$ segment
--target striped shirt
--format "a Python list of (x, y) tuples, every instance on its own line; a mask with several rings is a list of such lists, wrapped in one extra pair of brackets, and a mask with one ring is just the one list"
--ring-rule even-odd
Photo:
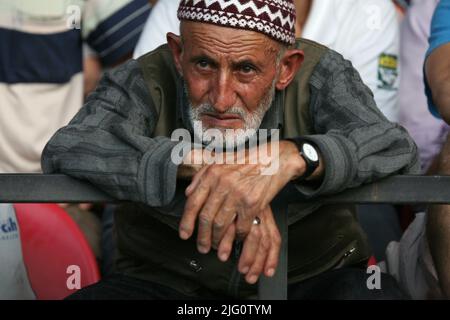
[(147, 0), (0, 0), (0, 173), (23, 172), (39, 172), (41, 151), (48, 140), (57, 129), (68, 123), (81, 107), (83, 102), (82, 43), (84, 42), (94, 49), (104, 66), (111, 66), (130, 54), (133, 50), (150, 10)]

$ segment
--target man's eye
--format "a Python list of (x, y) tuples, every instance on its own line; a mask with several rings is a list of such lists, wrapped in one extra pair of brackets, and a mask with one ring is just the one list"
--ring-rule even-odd
[(241, 65), (240, 71), (243, 73), (247, 74), (251, 73), (256, 70), (255, 69), (253, 66), (249, 65), (243, 65), (242, 67)]
[(197, 63), (197, 64), (199, 67), (205, 69), (203, 68), (207, 68), (209, 67), (209, 63), (205, 60), (199, 60)]

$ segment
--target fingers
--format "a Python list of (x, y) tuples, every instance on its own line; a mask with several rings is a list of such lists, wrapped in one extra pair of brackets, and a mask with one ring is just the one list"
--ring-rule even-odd
[[(208, 198), (212, 201), (216, 201), (211, 195), (211, 191), (212, 187), (217, 181), (221, 175), (221, 168), (217, 166), (205, 166), (195, 175), (191, 183), (187, 188), (185, 192), (187, 199), (184, 210), (179, 229), (179, 236), (185, 240), (191, 237), (195, 227), (195, 223), (201, 210)], [(203, 213), (202, 220), (198, 222), (205, 228), (211, 228), (211, 226), (206, 224), (210, 223), (209, 220), (214, 217), (216, 212), (212, 213), (208, 211)], [(209, 204), (210, 210), (217, 205)]]
[[(85, 211), (90, 210), (93, 206), (93, 204), (91, 203), (79, 203), (78, 206), (78, 208)], [(69, 203), (58, 203), (58, 207), (59, 206), (64, 209), (68, 209), (67, 208), (72, 205)]]
[(238, 215), (236, 223), (236, 230), (237, 238), (242, 240), (246, 238), (247, 234), (248, 235), (252, 228), (254, 218), (255, 218), (256, 214), (251, 214), (249, 209), (247, 209), (241, 208), (238, 213)]
[(268, 205), (261, 201), (264, 197), (265, 192), (264, 192), (266, 188), (260, 187), (258, 188), (253, 188), (250, 193), (247, 191), (245, 195), (241, 197), (241, 202), (240, 207), (238, 211), (238, 217), (236, 227), (236, 231), (238, 239), (244, 239), (250, 231), (254, 220), (261, 212), (263, 207)]
[(92, 209), (93, 205), (92, 203), (80, 203), (79, 206), (80, 209), (86, 211)]
[(233, 245), (235, 238), (235, 225), (233, 222), (228, 228), (221, 241), (218, 248), (218, 255), (219, 259), (223, 262), (227, 261), (231, 253), (233, 246)]
[(259, 255), (259, 248), (261, 237), (262, 228), (257, 225), (253, 225), (251, 230), (244, 242), (243, 248), (241, 254), (238, 265), (238, 269), (243, 275), (248, 273), (256, 258), (257, 252)]
[(235, 212), (236, 214), (235, 203), (240, 197), (230, 197), (221, 211), (221, 209), (228, 194), (232, 190), (236, 189), (235, 185), (239, 183), (239, 179), (247, 173), (254, 171), (254, 168), (250, 166), (227, 166), (213, 165), (202, 168), (195, 176), (191, 184), (186, 190), (186, 194), (188, 197), (180, 224), (179, 230), (179, 234), (182, 239), (187, 239), (191, 237), (195, 228), (197, 218), (199, 227), (197, 240), (198, 244), (198, 248), (201, 253), (206, 253), (210, 251), (213, 234), (215, 234), (215, 238), (214, 245), (217, 246), (231, 222), (232, 223)]
[(225, 194), (219, 192), (212, 192), (208, 198), (199, 215), (198, 222), (198, 226), (197, 245), (199, 252), (206, 254), (210, 251), (213, 231), (213, 223), (215, 228), (221, 230), (228, 227), (230, 223), (225, 226), (225, 222), (231, 220), (233, 217), (233, 213), (231, 213), (231, 217), (228, 217), (226, 221), (222, 216), (219, 220), (216, 216), (217, 212), (224, 201)]
[(187, 188), (186, 187), (185, 193), (186, 197), (189, 197), (193, 190), (195, 190), (195, 189), (199, 183), (201, 178), (206, 171), (208, 167), (209, 166), (203, 166), (194, 176), (191, 182)]
[[(267, 277), (271, 277), (275, 274), (279, 258), (281, 243), (281, 237), (277, 227), (270, 207), (268, 207), (259, 214), (261, 221), (259, 225), (252, 224), (250, 232), (244, 241), (243, 247), (238, 264), (238, 271), (245, 275), (245, 280), (251, 284), (255, 284), (263, 272)], [(219, 259), (223, 262), (228, 260), (232, 251), (233, 245), (236, 238), (236, 223), (230, 223), (218, 246), (217, 254)]]
[(197, 242), (199, 251), (203, 253), (207, 253), (211, 247), (217, 248), (224, 235), (228, 228), (233, 222), (236, 216), (236, 198), (230, 193), (231, 187), (239, 174), (235, 172), (232, 172), (226, 175), (218, 175), (219, 177), (211, 190), (207, 200), (199, 215), (199, 225)]
[(253, 225), (250, 234), (245, 240), (238, 267), (241, 273), (246, 274), (245, 278), (248, 283), (253, 284), (257, 282), (262, 272), (263, 273), (270, 278), (275, 274), (278, 264), (281, 245), (281, 237), (270, 207), (268, 207), (260, 213), (261, 224), (257, 225)]
[[(198, 180), (191, 182), (195, 185), (195, 189), (190, 190), (190, 196), (188, 196), (180, 223), (179, 230), (179, 237), (185, 240), (191, 237), (195, 227), (195, 223), (200, 210), (208, 197), (210, 191), (210, 187), (209, 183), (204, 176), (204, 172), (202, 168), (196, 176), (194, 176), (194, 180), (196, 179)], [(197, 175), (199, 175), (198, 179)]]
[(278, 264), (281, 247), (282, 241), (281, 236), (275, 221), (270, 206), (267, 211), (264, 215), (265, 221), (267, 225), (269, 231), (269, 235), (271, 242), (271, 244), (266, 262), (265, 261), (264, 272), (267, 277), (271, 277), (275, 274)]
[[(238, 217), (235, 228), (234, 236), (240, 239), (246, 239), (251, 231), (254, 217), (261, 211), (261, 206), (266, 205), (262, 201), (266, 196), (266, 192), (271, 181), (259, 175), (259, 167), (255, 165), (230, 166), (222, 165), (204, 166), (194, 177), (190, 185), (186, 190), (187, 199), (179, 229), (179, 236), (185, 240), (191, 237), (198, 219), (197, 245), (199, 252), (206, 254), (210, 251), (211, 247), (217, 248), (236, 216)], [(257, 250), (257, 242), (248, 241), (250, 246), (256, 246), (252, 254)], [(267, 228), (259, 228), (265, 230)]]
[(253, 284), (257, 282), (260, 275), (263, 271), (266, 259), (268, 255), (268, 252), (271, 246), (270, 242), (270, 238), (266, 235), (261, 237), (259, 244), (258, 251), (255, 257), (254, 261), (245, 277), (246, 281), (251, 284)]
[(236, 208), (233, 197), (227, 197), (223, 203), (216, 216), (214, 220), (213, 226), (212, 239), (212, 243), (213, 247), (217, 248), (225, 233), (231, 224), (235, 225), (233, 222), (237, 215)]

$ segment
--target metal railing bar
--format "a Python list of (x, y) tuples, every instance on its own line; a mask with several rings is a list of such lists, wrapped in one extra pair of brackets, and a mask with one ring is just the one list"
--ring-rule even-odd
[[(260, 299), (287, 299), (287, 265), (288, 261), (287, 252), (288, 226), (287, 204), (304, 201), (319, 201), (325, 204), (365, 203), (370, 204), (382, 203), (401, 204), (429, 204), (450, 203), (450, 176), (394, 176), (353, 189), (349, 189), (337, 194), (310, 200), (305, 199), (298, 193), (293, 185), (287, 186), (275, 200), (272, 204), (273, 211), (283, 240), (277, 274), (272, 278), (261, 277), (258, 289)], [(65, 175), (57, 174), (52, 175), (38, 174), (0, 174), (0, 203), (39, 203), (43, 202), (70, 203), (88, 202), (93, 203), (105, 202), (110, 203), (118, 201), (109, 195), (101, 191), (88, 182), (75, 179)]]
[[(422, 204), (444, 203), (450, 202), (450, 176), (394, 176), (366, 185), (353, 189), (349, 189), (338, 194), (317, 198), (312, 201), (320, 201), (325, 204), (362, 203)], [(118, 202), (114, 198), (96, 188), (90, 183), (59, 174), (50, 175), (40, 174), (0, 174), (0, 203), (14, 203), (65, 202), (69, 203), (86, 202), (96, 203), (101, 202)], [(289, 202), (309, 201), (300, 198), (293, 193), (289, 195)]]

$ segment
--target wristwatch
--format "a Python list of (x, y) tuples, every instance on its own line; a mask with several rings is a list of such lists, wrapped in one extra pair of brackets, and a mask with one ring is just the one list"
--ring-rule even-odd
[(303, 175), (297, 178), (296, 180), (299, 181), (307, 179), (317, 168), (319, 166), (320, 162), (319, 154), (318, 149), (312, 142), (306, 141), (300, 138), (296, 138), (292, 139), (287, 139), (295, 143), (299, 151), (301, 156), (304, 160), (306, 164), (306, 169)]

